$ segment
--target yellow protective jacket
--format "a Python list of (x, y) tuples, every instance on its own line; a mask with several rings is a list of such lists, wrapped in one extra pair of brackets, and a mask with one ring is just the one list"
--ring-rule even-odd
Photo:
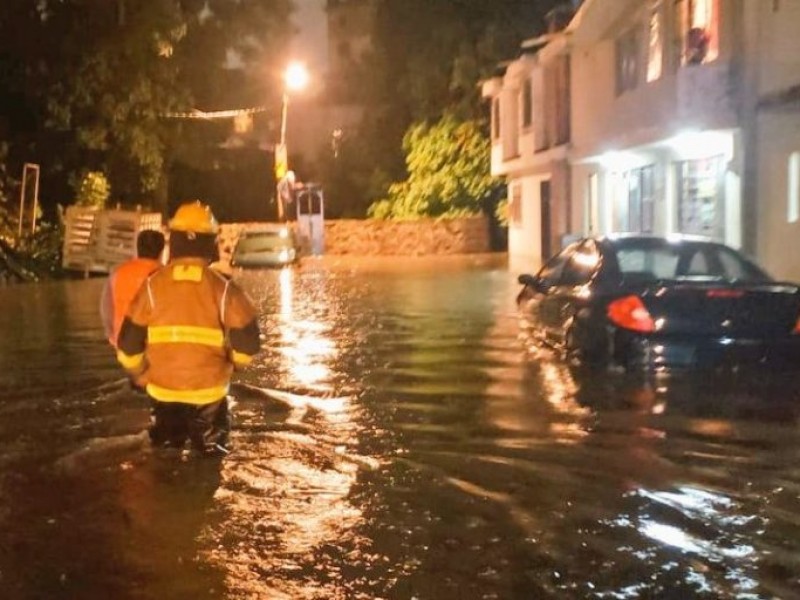
[(247, 366), (260, 348), (260, 336), (255, 309), (243, 291), (232, 281), (207, 266), (205, 260), (194, 258), (180, 258), (172, 261), (149, 277), (134, 299), (124, 320), (118, 339), (118, 360), (138, 382), (146, 384), (147, 393), (157, 401), (188, 403), (202, 405), (222, 399), (227, 393), (233, 368)]

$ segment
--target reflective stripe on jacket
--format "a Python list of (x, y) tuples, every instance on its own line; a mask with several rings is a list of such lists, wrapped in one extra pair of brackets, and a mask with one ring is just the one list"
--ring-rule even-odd
[(225, 396), (234, 367), (247, 365), (259, 350), (260, 337), (255, 310), (246, 295), (236, 284), (207, 266), (202, 259), (182, 258), (173, 261), (150, 277), (134, 299), (119, 335), (118, 359), (125, 368), (145, 382), (148, 395), (159, 401), (204, 404), (216, 401)]

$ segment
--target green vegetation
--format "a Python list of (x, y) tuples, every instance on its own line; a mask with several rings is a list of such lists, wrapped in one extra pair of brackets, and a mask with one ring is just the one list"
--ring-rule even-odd
[(509, 215), (508, 213), (509, 203), (507, 198), (503, 198), (497, 202), (495, 209), (494, 215), (497, 222), (501, 227), (508, 227), (509, 223)]
[(479, 121), (460, 121), (456, 117), (448, 115), (433, 125), (421, 124), (414, 125), (405, 136), (403, 145), (406, 155), (408, 178), (404, 181), (391, 184), (388, 191), (388, 197), (373, 204), (368, 213), (371, 217), (393, 219), (412, 219), (426, 217), (452, 218), (476, 215), (481, 213), (483, 202), (502, 183), (490, 176), (490, 146)]
[[(261, 208), (272, 185), (262, 142), (278, 139), (282, 86), (280, 74), (288, 59), (292, 0), (168, 0), (89, 2), (74, 0), (4, 0), (0, 18), (0, 136), (6, 149), (0, 157), (0, 237), (9, 249), (55, 265), (60, 206), (76, 201), (98, 206), (109, 202), (126, 206), (144, 205), (168, 213), (170, 201), (204, 195), (223, 219), (248, 202)], [(499, 62), (515, 55), (522, 40), (540, 33), (544, 15), (558, 0), (375, 0), (376, 15), (369, 53), (353, 62), (326, 101), (363, 108), (361, 125), (338, 133), (333, 148), (319, 164), (295, 167), (303, 178), (324, 183), (330, 216), (364, 217), (371, 205), (371, 214), (394, 218), (494, 213), (495, 183), (488, 179), (488, 160), (477, 146), (489, 146), (481, 132), (486, 110), (476, 86), (482, 78), (492, 75)], [(17, 219), (12, 200), (19, 192), (17, 177), (26, 162), (40, 166), (41, 217), (30, 239), (17, 240)], [(234, 133), (231, 120), (178, 119), (173, 117), (246, 107), (275, 107), (274, 112), (257, 113), (250, 130)], [(216, 195), (223, 202), (215, 206), (209, 197)]]
[(19, 185), (8, 174), (6, 168), (7, 144), (0, 144), (0, 283), (11, 282), (33, 281), (59, 274), (61, 262), (61, 248), (63, 236), (63, 229), (59, 220), (56, 225), (39, 220), (35, 232), (24, 231), (18, 240), (20, 228), (18, 215), (19, 205), (12, 199), (11, 191)]
[(103, 172), (91, 171), (84, 174), (81, 180), (76, 198), (76, 204), (81, 206), (99, 208), (103, 208), (108, 200), (110, 194), (110, 190), (108, 182)]
[(202, 164), (214, 168), (209, 157), (231, 133), (231, 122), (207, 123), (170, 119), (169, 115), (271, 104), (280, 105), (279, 71), (285, 59), (292, 0), (168, 0), (89, 2), (70, 0), (3, 0), (0, 23), (0, 131), (8, 142), (10, 171), (16, 173), (26, 161), (40, 164), (42, 173), (41, 197), (46, 212), (54, 213), (57, 204), (75, 196), (85, 171), (100, 171), (108, 178), (113, 201), (128, 205), (147, 204), (166, 210), (169, 172), (174, 164)]
[[(519, 54), (521, 41), (542, 33), (545, 15), (559, 0), (384, 0), (379, 3), (372, 52), (345, 75), (347, 79), (340, 87), (346, 94), (346, 101), (365, 106), (363, 122), (356, 130), (345, 130), (335, 157), (330, 153), (320, 171), (331, 210), (352, 216), (362, 216), (374, 202), (388, 199), (397, 200), (397, 183), (412, 176), (406, 169), (410, 159), (401, 152), (404, 139), (422, 123), (436, 123), (448, 114), (462, 121), (484, 120), (489, 107), (481, 99), (478, 87), (480, 81), (495, 74), (499, 63)], [(387, 212), (383, 203), (373, 209), (373, 214)], [(419, 198), (408, 198), (407, 205), (419, 204)], [(487, 206), (488, 214), (494, 213), (493, 206)]]

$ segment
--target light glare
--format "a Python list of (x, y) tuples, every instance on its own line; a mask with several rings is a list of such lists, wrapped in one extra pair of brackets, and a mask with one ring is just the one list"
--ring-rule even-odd
[(284, 75), (284, 80), (286, 85), (289, 90), (300, 90), (305, 88), (309, 80), (309, 75), (305, 66), (301, 63), (297, 62), (293, 62), (288, 65)]

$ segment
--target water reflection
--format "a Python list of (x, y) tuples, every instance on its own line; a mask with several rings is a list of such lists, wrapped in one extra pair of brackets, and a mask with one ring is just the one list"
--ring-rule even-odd
[[(612, 510), (591, 529), (610, 544), (593, 542), (587, 546), (604, 556), (602, 565), (613, 572), (651, 573), (646, 583), (633, 576), (621, 585), (599, 575), (592, 580), (591, 597), (605, 598), (658, 597), (670, 590), (679, 597), (740, 598), (794, 597), (790, 591), (798, 582), (771, 575), (796, 568), (797, 558), (777, 557), (768, 550), (785, 531), (787, 514), (774, 521), (767, 516), (773, 491), (764, 480), (764, 467), (782, 452), (782, 446), (763, 438), (767, 431), (796, 445), (796, 431), (787, 428), (796, 425), (799, 411), (796, 376), (765, 378), (724, 374), (655, 378), (627, 377), (569, 368), (552, 355), (549, 361), (540, 357), (530, 366), (557, 406), (570, 406), (570, 400), (583, 408), (574, 412), (573, 426), (585, 430), (580, 440), (592, 448), (593, 461), (604, 465), (595, 475), (608, 480), (619, 479), (621, 494), (616, 500), (604, 490), (603, 505)], [(561, 574), (562, 590), (574, 589), (576, 582)], [(681, 481), (693, 481), (691, 485), (677, 485)], [(621, 435), (619, 448), (612, 442)]]
[[(334, 359), (337, 352), (336, 343), (325, 335), (329, 333), (329, 326), (317, 319), (305, 318), (294, 312), (294, 282), (296, 275), (294, 269), (283, 269), (279, 276), (280, 292), (280, 319), (279, 326), (281, 339), (280, 346), (285, 362), (285, 367), (294, 381), (308, 389), (326, 391), (330, 389), (327, 383), (330, 379), (331, 371), (328, 365)], [(312, 308), (310, 314), (318, 314), (321, 310)]]
[(0, 588), (9, 598), (288, 598), (297, 599), (560, 598), (800, 598), (800, 452), (798, 383), (787, 379), (744, 376), (645, 379), (576, 369), (546, 352), (527, 349), (514, 312), (515, 281), (504, 264), (488, 260), (337, 261), (309, 261), (299, 268), (236, 274), (259, 307), (265, 348), (253, 370), (237, 376), (234, 386), (234, 452), (220, 463), (199, 463), (186, 456), (151, 453), (142, 435), (147, 424), (147, 402), (124, 391), (96, 315), (98, 281), (57, 284), (44, 296), (33, 286), (12, 296), (0, 290), (1, 365), (0, 432)]
[[(347, 590), (350, 584), (341, 571), (341, 555), (348, 555), (356, 563), (365, 541), (355, 532), (364, 519), (361, 508), (349, 499), (360, 472), (375, 469), (378, 463), (356, 450), (364, 427), (353, 397), (335, 384), (349, 374), (340, 372), (345, 360), (339, 342), (349, 336), (334, 335), (341, 314), (340, 297), (319, 292), (326, 284), (314, 270), (283, 269), (276, 275), (270, 274), (259, 281), (262, 305), (275, 307), (262, 313), (267, 349), (262, 366), (279, 375), (256, 382), (263, 387), (237, 388), (237, 424), (234, 436), (236, 451), (224, 464), (221, 484), (215, 495), (216, 509), (221, 515), (220, 527), (208, 527), (203, 535), (207, 549), (203, 554), (206, 560), (226, 572), (226, 587), (231, 598), (348, 598), (357, 596)], [(331, 552), (334, 560), (320, 560)], [(285, 410), (274, 411), (274, 403)]]

